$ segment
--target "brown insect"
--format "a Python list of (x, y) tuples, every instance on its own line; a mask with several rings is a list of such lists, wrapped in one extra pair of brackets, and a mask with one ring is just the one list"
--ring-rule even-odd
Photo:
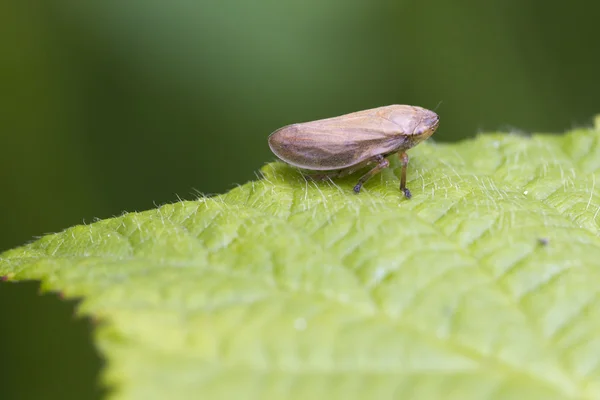
[(354, 187), (354, 192), (359, 193), (364, 183), (390, 164), (386, 157), (397, 152), (402, 163), (400, 189), (408, 199), (412, 194), (406, 186), (406, 171), (409, 159), (406, 151), (432, 135), (439, 125), (439, 116), (434, 112), (420, 107), (407, 105), (390, 105), (317, 121), (288, 125), (277, 130), (270, 135), (268, 140), (270, 148), (276, 156), (286, 163), (304, 170), (320, 172), (306, 176), (311, 179), (316, 180), (345, 176), (374, 163), (376, 165), (362, 176)]

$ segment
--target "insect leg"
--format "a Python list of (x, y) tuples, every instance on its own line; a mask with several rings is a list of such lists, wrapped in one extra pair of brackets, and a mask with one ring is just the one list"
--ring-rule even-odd
[(406, 152), (401, 152), (403, 153), (398, 153), (401, 163), (401, 176), (400, 189), (404, 194), (407, 199), (411, 199), (412, 195), (410, 191), (406, 186), (406, 176), (407, 168), (409, 160), (408, 156)]
[(379, 156), (370, 159), (365, 162), (360, 163), (354, 166), (339, 170), (335, 171), (326, 171), (318, 173), (310, 174), (304, 174), (304, 177), (309, 180), (317, 181), (324, 180), (330, 178), (340, 178), (345, 176), (350, 175), (359, 170), (365, 167), (374, 163), (378, 163), (381, 161)]
[(354, 188), (354, 192), (359, 193), (363, 184), (367, 181), (373, 176), (379, 172), (383, 169), (389, 167), (389, 161), (379, 154), (378, 156), (374, 157), (373, 161), (378, 163), (377, 165), (361, 177), (357, 183)]
[(339, 173), (338, 177), (341, 177), (353, 174), (354, 173), (374, 163), (378, 163), (381, 161), (379, 156), (377, 156), (366, 161), (358, 164), (357, 165), (340, 170)]

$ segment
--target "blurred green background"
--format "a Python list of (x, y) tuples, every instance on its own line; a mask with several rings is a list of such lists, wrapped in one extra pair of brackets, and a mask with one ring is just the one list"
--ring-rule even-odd
[[(129, 1), (34, 0), (0, 2), (0, 150), (0, 250), (6, 250), (39, 236), (74, 225), (183, 199), (194, 199), (198, 193), (220, 193), (256, 177), (254, 172), (273, 158), (266, 141), (268, 134), (280, 126), (395, 103), (436, 108), (442, 120), (435, 141), (454, 141), (483, 131), (502, 130), (561, 132), (576, 126), (589, 125), (594, 114), (600, 112), (599, 1), (522, 0), (456, 1), (303, 0)], [(91, 323), (73, 316), (74, 304), (54, 295), (38, 296), (37, 284), (1, 283), (0, 288), (0, 390), (2, 399), (73, 399), (98, 398), (99, 392), (94, 385), (102, 361), (91, 343)]]

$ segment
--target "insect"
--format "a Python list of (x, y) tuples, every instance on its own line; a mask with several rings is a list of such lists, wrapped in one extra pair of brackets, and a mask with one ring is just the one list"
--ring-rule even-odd
[(398, 152), (402, 167), (401, 172), (400, 189), (408, 199), (412, 197), (410, 190), (406, 186), (406, 172), (409, 159), (406, 151), (432, 135), (439, 125), (439, 116), (434, 112), (420, 107), (407, 105), (389, 105), (316, 121), (288, 125), (273, 132), (268, 139), (269, 145), (273, 153), (284, 162), (304, 170), (317, 172), (304, 175), (313, 180), (339, 177), (351, 174), (367, 166), (373, 167), (360, 178), (353, 191), (359, 193), (363, 185), (372, 177), (390, 165), (387, 156)]

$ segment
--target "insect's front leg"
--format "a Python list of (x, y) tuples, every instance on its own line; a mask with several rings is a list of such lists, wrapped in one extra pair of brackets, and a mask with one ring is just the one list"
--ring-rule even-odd
[(372, 177), (383, 169), (389, 167), (389, 161), (381, 155), (377, 155), (368, 163), (377, 162), (377, 165), (361, 177), (358, 182), (354, 188), (354, 192), (359, 193), (364, 183)]
[(401, 176), (400, 189), (404, 194), (407, 199), (411, 199), (412, 195), (410, 191), (406, 186), (406, 180), (407, 168), (409, 160), (408, 156), (406, 152), (401, 152), (403, 153), (398, 153), (401, 163)]

